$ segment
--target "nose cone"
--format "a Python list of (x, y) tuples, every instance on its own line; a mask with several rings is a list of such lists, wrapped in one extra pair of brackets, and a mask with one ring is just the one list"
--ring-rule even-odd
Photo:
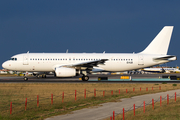
[(4, 69), (8, 69), (8, 63), (6, 62), (5, 61), (2, 65), (2, 66)]

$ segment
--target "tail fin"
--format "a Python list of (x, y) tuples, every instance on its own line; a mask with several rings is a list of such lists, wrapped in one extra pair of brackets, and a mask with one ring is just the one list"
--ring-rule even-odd
[(145, 50), (140, 53), (141, 54), (157, 54), (166, 55), (168, 50), (171, 37), (173, 29), (173, 26), (165, 26), (153, 40), (145, 49)]

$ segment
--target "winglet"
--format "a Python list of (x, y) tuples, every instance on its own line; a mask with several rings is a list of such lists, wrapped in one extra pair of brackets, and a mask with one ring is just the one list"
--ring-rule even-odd
[(173, 26), (165, 26), (153, 40), (147, 47), (148, 48), (144, 48), (146, 49), (139, 54), (153, 54), (166, 55), (168, 50), (171, 37), (173, 29)]

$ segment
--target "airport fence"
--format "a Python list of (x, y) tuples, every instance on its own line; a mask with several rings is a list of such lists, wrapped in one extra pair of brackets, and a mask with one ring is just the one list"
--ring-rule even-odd
[[(16, 114), (18, 114), (22, 112), (26, 112), (27, 113), (29, 111), (34, 110), (36, 111), (44, 109), (57, 109), (57, 106), (61, 106), (62, 107), (58, 107), (58, 110), (53, 112), (56, 112), (74, 109), (78, 107), (82, 107), (90, 104), (92, 103), (85, 103), (83, 104), (82, 100), (87, 101), (89, 98), (89, 100), (93, 100), (95, 98), (103, 98), (108, 97), (119, 96), (123, 98), (125, 96), (132, 95), (130, 94), (145, 92), (145, 94), (149, 92), (150, 91), (157, 90), (161, 91), (161, 86), (156, 86), (158, 87), (142, 87), (136, 88), (134, 87), (130, 89), (126, 89), (110, 90), (101, 90), (95, 89), (91, 91), (89, 90), (84, 89), (84, 91), (79, 91), (75, 90), (74, 92), (68, 93), (65, 91), (64, 91), (58, 95), (50, 94), (49, 97), (41, 97), (41, 95), (33, 96), (34, 98), (32, 99), (24, 98), (24, 101), (20, 101), (16, 100), (12, 102), (11, 101), (9, 106), (8, 104), (1, 105), (1, 114), (8, 114), (9, 112), (9, 115)], [(78, 102), (79, 101), (81, 102), (76, 106), (69, 106), (69, 103), (74, 103)], [(130, 110), (131, 110), (131, 108), (129, 109), (124, 111), (126, 112)], [(141, 107), (141, 104), (140, 106), (136, 106), (136, 108)], [(117, 114), (118, 113), (114, 114), (117, 115)]]
[(146, 102), (145, 101), (138, 105), (136, 103), (136, 105), (134, 104), (130, 107), (126, 109), (124, 108), (121, 110), (117, 112), (116, 110), (116, 112), (114, 111), (112, 112), (112, 116), (110, 116), (110, 120), (115, 120), (115, 117), (119, 115), (122, 115), (122, 119), (125, 120), (125, 113), (131, 111), (132, 111), (134, 116), (135, 116), (136, 112), (136, 109), (141, 108), (143, 108), (143, 113), (148, 112), (148, 110), (146, 110), (145, 106), (152, 105), (152, 109), (150, 110), (154, 110), (154, 106), (155, 108), (154, 104), (158, 102), (159, 102), (159, 106), (156, 107), (161, 107), (162, 105), (162, 101), (166, 101), (165, 100), (167, 101), (167, 105), (170, 104), (170, 99), (174, 99), (174, 103), (175, 102), (177, 101), (177, 97), (180, 97), (180, 93), (178, 94), (177, 95), (175, 91), (174, 95), (169, 96), (169, 94), (166, 94), (168, 95), (164, 97), (160, 96), (158, 99), (154, 100), (156, 99), (148, 100), (150, 101)]

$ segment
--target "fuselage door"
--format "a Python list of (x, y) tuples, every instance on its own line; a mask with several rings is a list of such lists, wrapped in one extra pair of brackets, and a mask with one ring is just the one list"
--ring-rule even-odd
[(23, 55), (23, 65), (28, 65), (28, 55)]
[(144, 65), (144, 60), (143, 55), (139, 55), (138, 58), (138, 65)]

